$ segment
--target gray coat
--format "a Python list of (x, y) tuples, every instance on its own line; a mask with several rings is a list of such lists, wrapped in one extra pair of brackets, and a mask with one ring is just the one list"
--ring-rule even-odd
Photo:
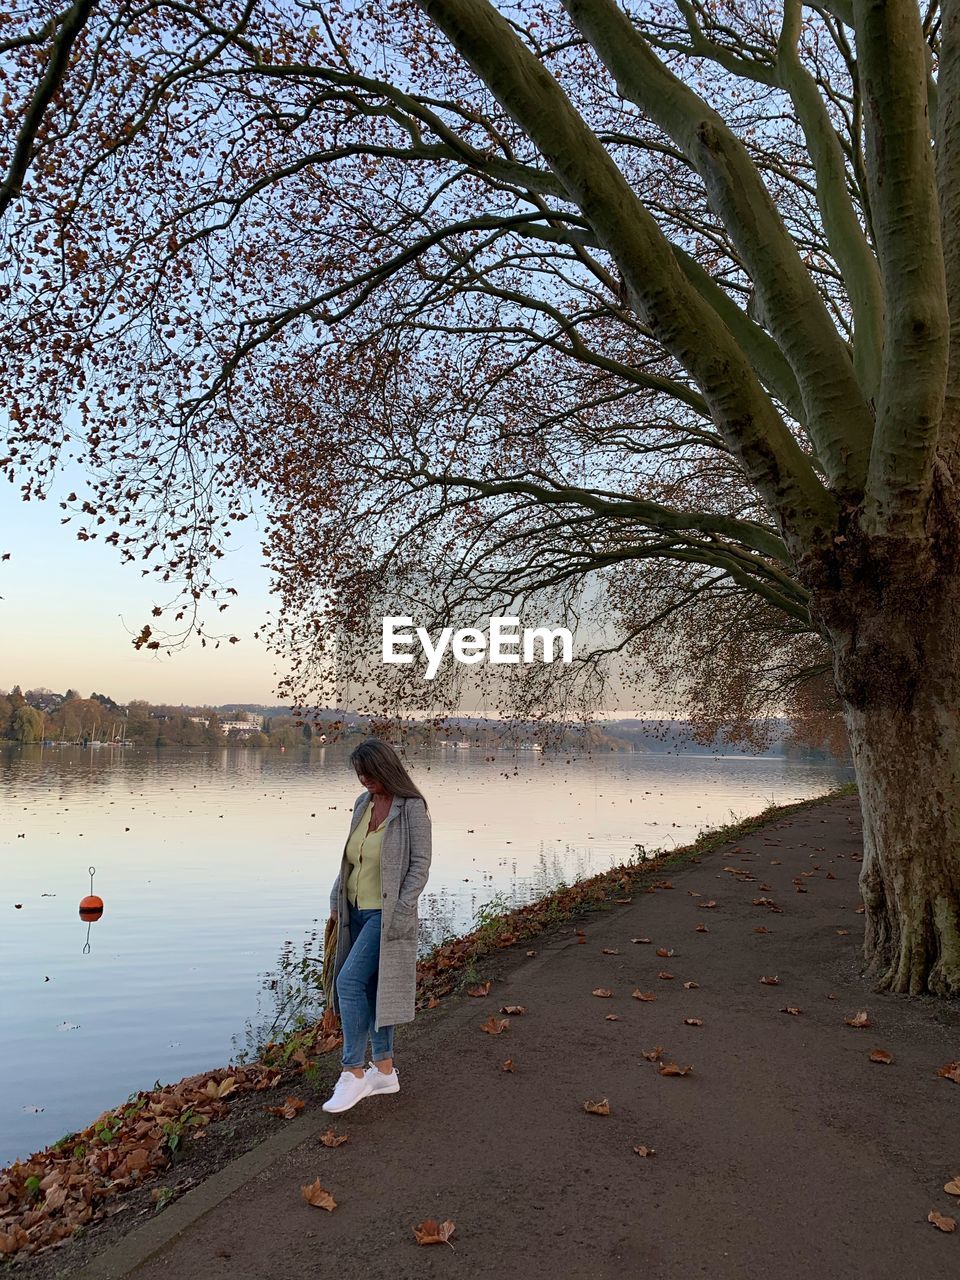
[[(416, 970), (418, 943), (417, 899), (427, 883), (431, 858), (431, 821), (424, 801), (417, 798), (394, 797), (387, 819), (382, 841), (380, 862), (382, 911), (375, 1028), (413, 1021), (415, 1014)], [(336, 979), (352, 945), (346, 887), (349, 874), (345, 842), (340, 869), (331, 891), (330, 912), (338, 916), (338, 935), (333, 988), (333, 1009), (340, 1014)], [(366, 790), (356, 799), (347, 840), (360, 820), (370, 796)]]

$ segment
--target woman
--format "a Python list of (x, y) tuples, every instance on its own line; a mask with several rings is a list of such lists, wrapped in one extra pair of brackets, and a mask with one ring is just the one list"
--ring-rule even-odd
[[(356, 800), (340, 869), (330, 896), (331, 919), (339, 922), (333, 986), (333, 1007), (340, 1017), (343, 1030), (342, 1071), (331, 1097), (322, 1105), (326, 1112), (343, 1112), (371, 1093), (398, 1093), (400, 1083), (393, 1062), (393, 1036), (395, 1024), (414, 1020), (417, 944), (417, 900), (427, 882), (431, 858), (431, 823), (425, 800), (392, 747), (377, 739), (367, 739), (352, 752), (350, 760), (365, 791)], [(368, 1035), (373, 1063), (363, 1070)]]

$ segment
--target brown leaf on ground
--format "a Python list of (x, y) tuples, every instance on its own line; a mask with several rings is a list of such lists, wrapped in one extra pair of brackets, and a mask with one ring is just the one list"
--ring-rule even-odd
[(696, 927), (695, 931), (705, 933), (709, 932), (708, 928), (705, 924), (700, 923)]
[(301, 1192), (304, 1200), (311, 1206), (331, 1211), (336, 1207), (336, 1202), (331, 1194), (323, 1188), (318, 1177), (313, 1183), (301, 1187)]
[(826, 995), (827, 1000), (838, 1000), (838, 997), (836, 993), (831, 992)]
[(643, 1145), (636, 1145), (633, 1149), (637, 1155), (643, 1158), (648, 1158), (656, 1155), (656, 1150)]
[(653, 1002), (658, 998), (651, 992), (644, 992), (637, 989), (631, 993), (634, 998), (644, 1002)]
[(611, 1114), (608, 1099), (604, 1098), (598, 1101), (584, 1101), (583, 1105), (583, 1109), (590, 1114), (605, 1115)]
[(620, 1015), (613, 1013), (606, 1015), (605, 1020), (621, 1020)]
[(711, 909), (717, 907), (717, 901), (711, 899), (697, 904), (698, 909)]
[(653, 1049), (642, 1051), (642, 1056), (647, 1060), (652, 1062), (661, 1060), (663, 1050), (663, 1046), (656, 1046)]
[(869, 1055), (869, 1061), (885, 1065), (889, 1065), (893, 1063), (893, 1057), (889, 1052), (882, 1049), (873, 1049)]
[(508, 1019), (501, 1019), (491, 1014), (485, 1022), (479, 1025), (482, 1031), (492, 1035), (497, 1035), (502, 1033), (509, 1025)]
[(946, 1078), (956, 1083), (960, 1084), (960, 1060), (946, 1064), (938, 1069), (938, 1077)]
[(658, 973), (657, 977), (662, 980), (673, 980), (675, 977), (675, 975), (666, 970), (662, 970)]
[(954, 1218), (940, 1214), (936, 1209), (932, 1209), (928, 1214), (927, 1221), (943, 1232), (948, 1233), (954, 1232), (957, 1228), (957, 1224)]
[(948, 1194), (956, 1196), (960, 1196), (960, 1175), (947, 1182), (944, 1186), (944, 1191)]
[(325, 1146), (329, 1148), (334, 1148), (344, 1144), (349, 1140), (347, 1135), (336, 1135), (331, 1127), (327, 1129), (324, 1133), (320, 1135), (320, 1142)]
[(613, 993), (611, 989), (600, 987), (592, 990), (592, 995), (603, 998), (607, 998), (612, 997)]
[(692, 1066), (687, 1066), (681, 1067), (675, 1063), (661, 1063), (658, 1069), (661, 1076), (685, 1076), (692, 1073)]
[(689, 896), (696, 898), (702, 897), (702, 894), (696, 891), (688, 890), (687, 892)]
[(605, 947), (601, 949), (601, 953), (607, 955), (619, 955), (620, 953), (619, 949), (615, 948), (609, 948)]
[(580, 945), (586, 945), (587, 941), (585, 934), (577, 937), (577, 943)]
[(506, 1005), (500, 1008), (499, 1012), (503, 1014), (522, 1016), (526, 1011), (526, 1007), (519, 1005)]
[(670, 881), (664, 880), (654, 882), (653, 887), (665, 890), (672, 890), (674, 886)]
[(690, 980), (683, 983), (683, 986), (685, 990), (699, 989), (700, 984), (692, 980)]
[(836, 931), (837, 936), (845, 936), (849, 935), (850, 931), (851, 930), (839, 928)]
[(662, 947), (657, 949), (655, 954), (659, 957), (666, 958), (672, 957), (676, 954), (674, 949)]
[(446, 1243), (453, 1248), (449, 1238), (455, 1232), (455, 1224), (451, 1219), (440, 1223), (435, 1220), (426, 1220), (412, 1228), (418, 1245), (426, 1246)]
[(432, 1009), (438, 1007), (440, 1003), (439, 997), (431, 995), (428, 1000), (426, 1006), (427, 1009)]
[(620, 905), (628, 905), (632, 903), (632, 898), (629, 897), (625, 898), (617, 898), (613, 900), (615, 904)]
[(779, 985), (780, 981), (777, 975), (765, 975), (760, 978), (761, 984), (773, 986), (774, 985)]
[(637, 944), (651, 944), (651, 939), (647, 937), (633, 937), (630, 942)]
[(754, 928), (754, 934), (764, 935), (769, 934), (772, 932), (765, 926), (758, 926)]
[(799, 1016), (802, 1014), (802, 1010), (798, 1007), (788, 1006), (782, 1008), (780, 1011), (792, 1016)]
[(508, 1058), (501, 1063), (501, 1071), (515, 1073), (515, 1066), (512, 1059)]
[(699, 1027), (703, 1026), (703, 1021), (700, 1019), (691, 1017), (684, 1019), (684, 1025), (691, 1026)]
[(219, 1082), (217, 1082), (212, 1079), (208, 1080), (205, 1091), (208, 1096), (218, 1100), (229, 1096), (236, 1091), (237, 1086), (235, 1077), (231, 1076)]
[(278, 1070), (268, 1071), (257, 1082), (254, 1087), (256, 1091), (263, 1091), (277, 1086), (280, 1082), (282, 1078), (282, 1073)]
[(492, 980), (486, 980), (486, 981), (468, 988), (467, 991), (468, 996), (478, 998), (488, 996), (492, 985)]
[(268, 1114), (272, 1114), (288, 1120), (294, 1119), (305, 1106), (305, 1102), (299, 1098), (293, 1097), (288, 1097), (282, 1105), (266, 1107), (264, 1109)]
[(529, 959), (535, 957), (537, 954), (536, 949), (526, 950), (526, 955)]
[(847, 1016), (844, 1020), (845, 1025), (859, 1029), (869, 1027), (871, 1024), (866, 1010), (861, 1010), (851, 1017)]

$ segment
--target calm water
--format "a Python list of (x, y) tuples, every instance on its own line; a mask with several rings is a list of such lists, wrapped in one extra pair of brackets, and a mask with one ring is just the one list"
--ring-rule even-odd
[[(0, 1164), (23, 1156), (86, 1124), (136, 1090), (222, 1064), (249, 1049), (279, 1015), (295, 961), (318, 952), (313, 931), (323, 926), (357, 785), (338, 746), (305, 755), (232, 751), (186, 756), (140, 750), (0, 750), (0, 968), (3, 1012), (0, 1045)], [(412, 760), (411, 769), (429, 798), (435, 829), (431, 881), (421, 901), (422, 946), (470, 927), (477, 909), (500, 893), (511, 903), (528, 901), (556, 884), (592, 874), (631, 857), (639, 843), (649, 849), (687, 842), (699, 831), (778, 803), (822, 793), (850, 777), (849, 770), (770, 759), (608, 754), (568, 759), (521, 750), (484, 761), (483, 752), (437, 748)], [(88, 865), (96, 865), (95, 890), (106, 902), (103, 918), (89, 928), (78, 919), (78, 901), (89, 889)]]

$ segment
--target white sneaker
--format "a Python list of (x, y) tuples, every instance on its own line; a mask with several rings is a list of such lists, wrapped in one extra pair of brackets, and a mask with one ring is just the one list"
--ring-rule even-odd
[(329, 1099), (322, 1104), (322, 1109), (329, 1113), (340, 1113), (348, 1110), (371, 1092), (371, 1083), (366, 1075), (358, 1077), (348, 1070), (343, 1070)]
[(370, 1063), (365, 1071), (365, 1078), (370, 1082), (370, 1093), (397, 1093), (400, 1089), (398, 1073), (395, 1067), (388, 1073), (382, 1072), (374, 1063)]

